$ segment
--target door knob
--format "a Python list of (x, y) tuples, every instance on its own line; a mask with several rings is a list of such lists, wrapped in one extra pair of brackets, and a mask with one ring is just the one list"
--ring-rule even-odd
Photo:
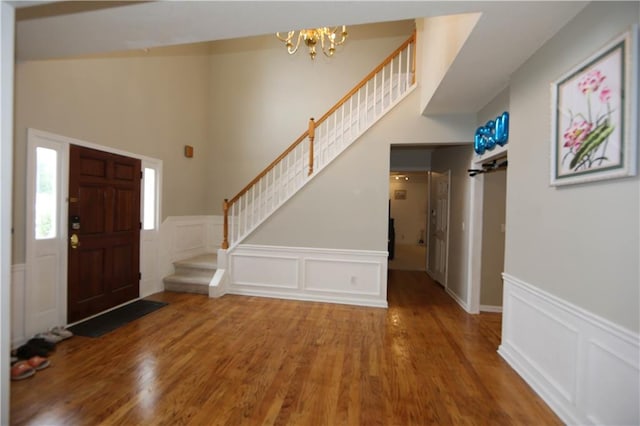
[(71, 235), (70, 240), (71, 248), (73, 249), (77, 249), (80, 244), (78, 235), (74, 233), (74, 234)]

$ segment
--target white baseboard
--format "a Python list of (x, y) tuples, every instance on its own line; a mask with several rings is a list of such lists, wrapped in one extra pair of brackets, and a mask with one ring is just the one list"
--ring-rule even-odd
[(467, 303), (463, 300), (454, 292), (449, 288), (447, 286), (446, 290), (446, 293), (450, 295), (466, 312), (470, 313), (469, 307)]
[(28, 340), (26, 335), (25, 326), (25, 302), (26, 268), (26, 264), (14, 264), (11, 268), (11, 344), (13, 348), (20, 346)]
[(379, 307), (387, 307), (387, 252), (371, 251), (286, 247), (247, 245), (240, 245), (230, 252), (228, 262), (229, 282), (228, 293), (243, 295), (326, 302)]
[(630, 331), (505, 273), (504, 277), (504, 302), (502, 340), (499, 353), (549, 405), (564, 422), (572, 424), (640, 425), (640, 409), (638, 403), (640, 399), (640, 335)]
[(503, 307), (501, 306), (484, 305), (480, 305), (480, 311), (482, 312), (501, 313), (503, 312)]

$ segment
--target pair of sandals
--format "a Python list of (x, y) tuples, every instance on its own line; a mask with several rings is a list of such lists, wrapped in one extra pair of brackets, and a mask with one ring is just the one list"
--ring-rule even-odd
[(63, 340), (67, 339), (73, 336), (72, 332), (60, 326), (52, 327), (49, 331), (43, 333), (39, 333), (34, 336), (36, 338), (40, 338), (50, 343), (56, 344)]
[(50, 361), (46, 358), (55, 348), (57, 343), (73, 336), (72, 332), (62, 327), (57, 326), (44, 333), (40, 333), (36, 335), (25, 344), (19, 347), (12, 355), (16, 355), (16, 362), (12, 362), (11, 375), (11, 380), (22, 380), (33, 376), (38, 371), (46, 368), (50, 366)]
[(33, 376), (36, 372), (44, 369), (50, 366), (50, 361), (46, 358), (39, 356), (34, 356), (27, 360), (18, 361), (11, 366), (11, 380), (22, 380)]

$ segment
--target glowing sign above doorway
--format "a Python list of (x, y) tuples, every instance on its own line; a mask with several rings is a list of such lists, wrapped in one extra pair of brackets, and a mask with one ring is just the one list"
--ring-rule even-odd
[(496, 145), (503, 146), (508, 142), (509, 128), (509, 112), (504, 112), (494, 120), (489, 120), (484, 126), (478, 127), (475, 134), (474, 141), (474, 149), (476, 154), (480, 155), (484, 154), (486, 150), (493, 150)]

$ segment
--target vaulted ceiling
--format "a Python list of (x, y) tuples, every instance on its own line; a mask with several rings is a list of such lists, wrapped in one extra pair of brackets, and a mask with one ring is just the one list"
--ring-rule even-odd
[(271, 1), (187, 1), (119, 2), (54, 2), (18, 9), (16, 29), (16, 52), (18, 61), (56, 58), (261, 35), (298, 28), (343, 24), (352, 25), (474, 12), (481, 12), (482, 16), (437, 90), (427, 111), (434, 114), (475, 112), (507, 85), (510, 75), (529, 57), (585, 6), (586, 2), (559, 2), (397, 1), (356, 2), (346, 1), (275, 2)]

